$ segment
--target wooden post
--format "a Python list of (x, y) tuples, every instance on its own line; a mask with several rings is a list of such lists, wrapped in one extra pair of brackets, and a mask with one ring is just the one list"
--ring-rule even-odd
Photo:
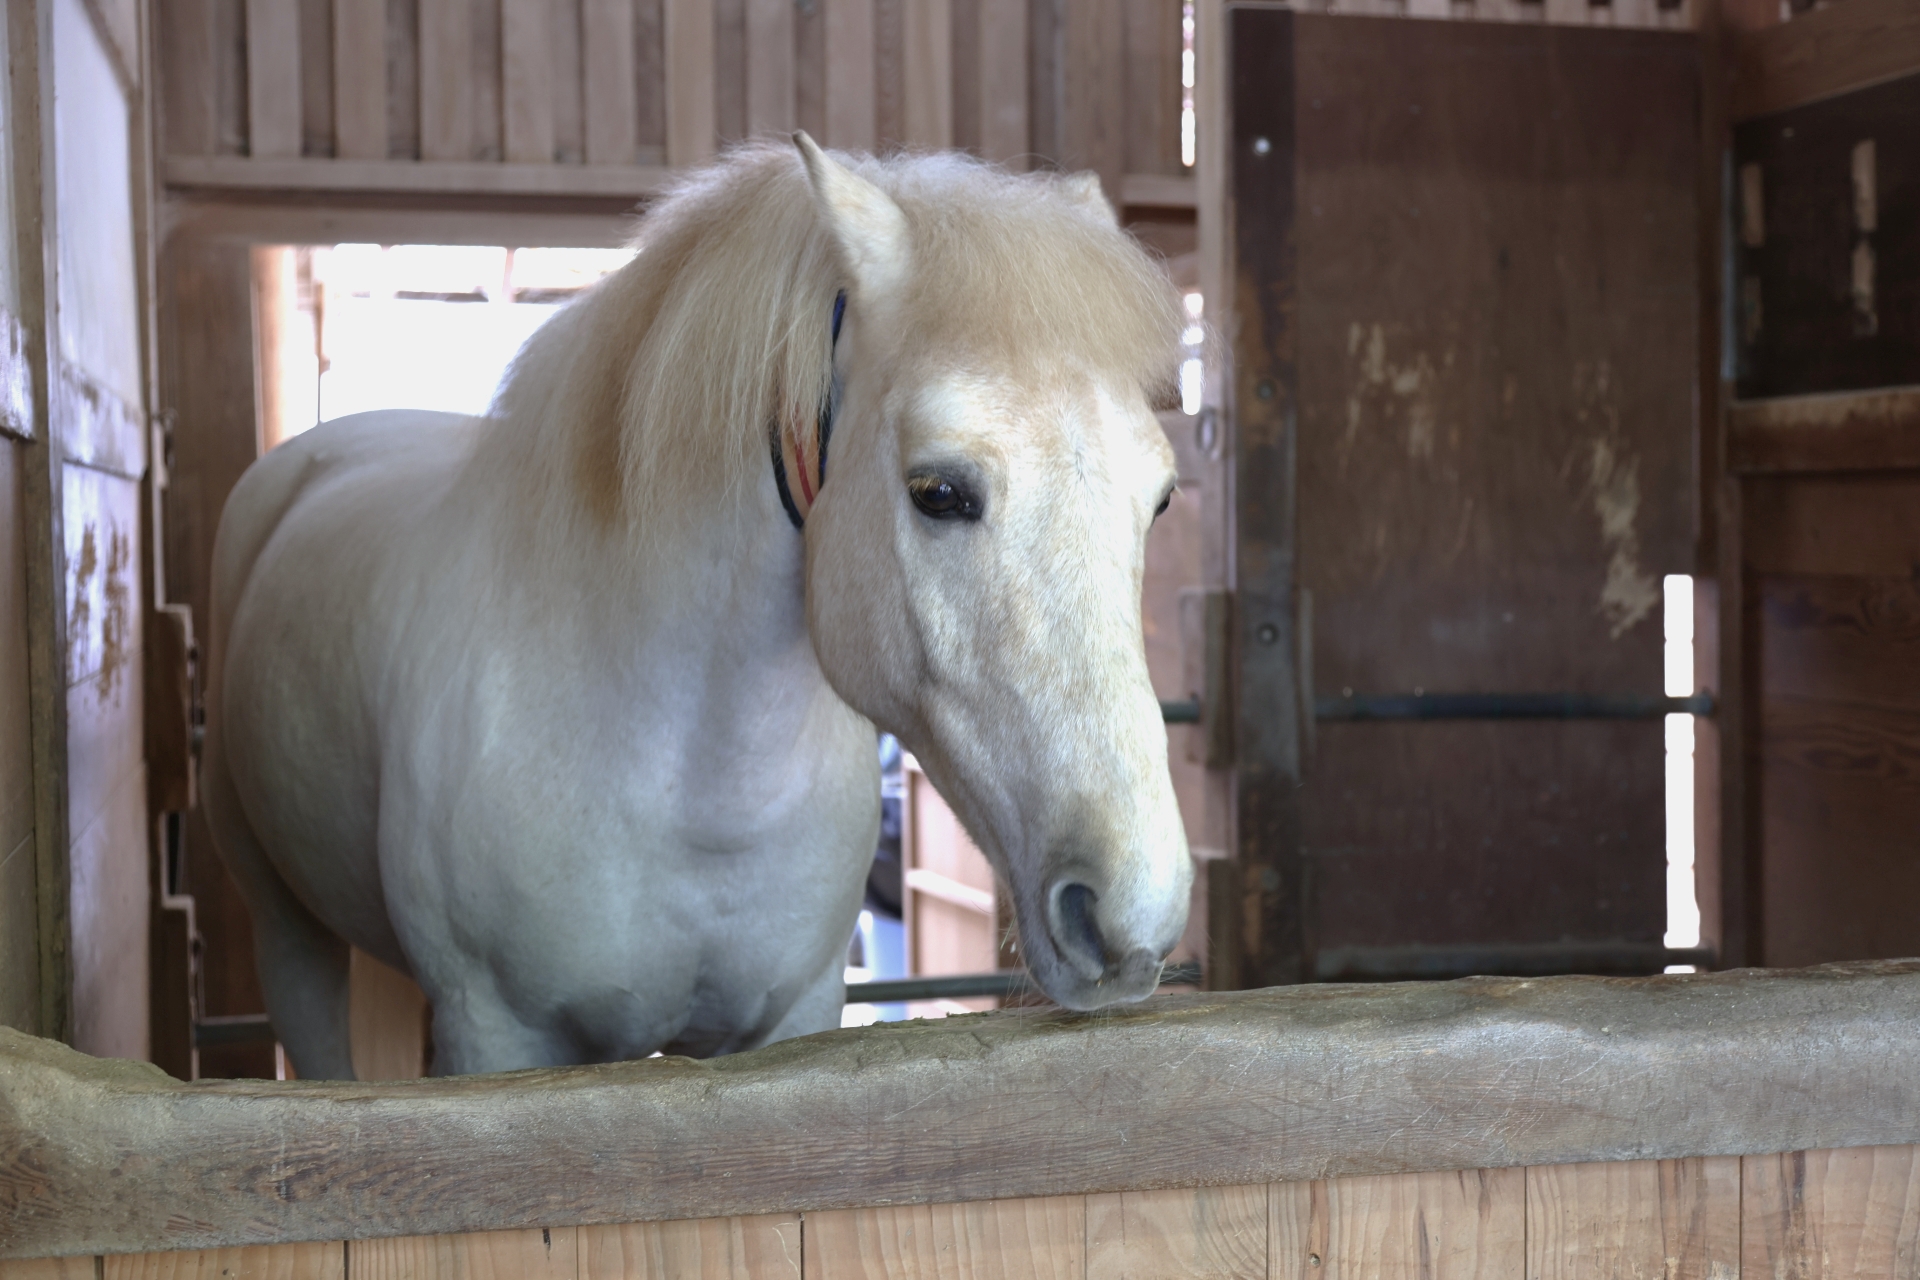
[(1213, 926), (1234, 942), (1214, 986), (1266, 987), (1304, 980), (1304, 878), (1299, 844), (1300, 708), (1296, 661), (1294, 436), (1297, 392), (1295, 350), (1293, 14), (1282, 11), (1233, 11), (1226, 15), (1226, 63), (1229, 118), (1225, 130), (1230, 274), (1214, 307), (1227, 312), (1233, 362), (1226, 384), (1228, 501), (1232, 523), (1230, 659), (1236, 706), (1231, 864), (1214, 872), (1221, 884), (1211, 886)]

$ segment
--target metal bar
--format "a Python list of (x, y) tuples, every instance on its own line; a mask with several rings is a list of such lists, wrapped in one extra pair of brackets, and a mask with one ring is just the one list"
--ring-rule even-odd
[[(846, 1002), (878, 1004), (928, 1000), (991, 997), (1001, 998), (1038, 991), (1024, 970), (1008, 970), (999, 972), (848, 983)], [(1201, 975), (1200, 965), (1188, 963), (1165, 966), (1160, 981), (1161, 985), (1200, 985)]]
[(198, 1019), (194, 1025), (194, 1043), (196, 1048), (202, 1048), (257, 1044), (273, 1044), (277, 1038), (267, 1014), (256, 1014), (215, 1016)]
[(1200, 720), (1200, 702), (1196, 699), (1171, 701), (1162, 700), (1160, 706), (1166, 724), (1198, 724)]
[(1338, 722), (1381, 721), (1534, 719), (1539, 720), (1658, 720), (1669, 714), (1714, 715), (1714, 695), (1704, 692), (1682, 697), (1628, 694), (1534, 693), (1506, 694), (1421, 694), (1351, 695), (1315, 698), (1315, 719)]
[(1496, 944), (1477, 946), (1362, 946), (1321, 949), (1315, 957), (1314, 976), (1317, 982), (1439, 980), (1478, 975), (1531, 977), (1564, 974), (1599, 974), (1621, 976), (1656, 974), (1675, 964), (1711, 968), (1718, 959), (1710, 948), (1668, 948), (1661, 944), (1610, 943)]

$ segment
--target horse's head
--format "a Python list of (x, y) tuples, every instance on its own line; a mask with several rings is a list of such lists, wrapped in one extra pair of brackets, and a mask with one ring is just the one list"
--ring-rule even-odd
[(1145, 659), (1140, 605), (1145, 540), (1175, 481), (1174, 458), (1150, 408), (1149, 392), (1172, 373), (1180, 322), (1177, 296), (1156, 266), (1124, 235), (1091, 179), (1014, 179), (959, 161), (924, 160), (857, 174), (799, 138), (817, 208), (845, 273), (849, 303), (834, 357), (840, 388), (831, 443), (830, 479), (806, 521), (809, 627), (823, 670), (841, 696), (912, 749), (1013, 892), (1025, 961), (1043, 989), (1062, 1005), (1083, 1010), (1150, 994), (1187, 917), (1192, 868), (1167, 766), (1166, 734)]

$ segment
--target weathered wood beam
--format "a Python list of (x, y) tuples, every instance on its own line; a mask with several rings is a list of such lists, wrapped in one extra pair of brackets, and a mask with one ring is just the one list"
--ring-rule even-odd
[(146, 1065), (92, 1058), (0, 1028), (0, 1258), (549, 1226), (1555, 1163), (1746, 1154), (1920, 1141), (1920, 960), (1643, 979), (1499, 979), (1174, 996), (1092, 1016), (1030, 1009), (828, 1033), (721, 1060), (660, 1059), (606, 1066), (388, 1084), (174, 1082)]

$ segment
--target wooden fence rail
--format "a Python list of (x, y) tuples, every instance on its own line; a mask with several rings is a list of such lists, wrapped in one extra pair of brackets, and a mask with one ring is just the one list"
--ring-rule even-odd
[[(660, 1059), (609, 1066), (369, 1085), (229, 1081), (180, 1084), (141, 1064), (90, 1059), (49, 1042), (0, 1030), (0, 1256), (22, 1258), (569, 1227), (1055, 1197), (1313, 1183), (1396, 1175), (1605, 1162), (1676, 1161), (1920, 1143), (1920, 960), (1641, 979), (1506, 979), (1174, 996), (1091, 1016), (1029, 1009), (830, 1033), (719, 1061)], [(1308, 1233), (1345, 1199), (1320, 1207), (1299, 1187), (1284, 1193)], [(1920, 1182), (1903, 1175), (1896, 1221), (1920, 1216)], [(1807, 1176), (1761, 1172), (1781, 1193), (1804, 1198)], [(1528, 1194), (1491, 1176), (1488, 1204)]]

